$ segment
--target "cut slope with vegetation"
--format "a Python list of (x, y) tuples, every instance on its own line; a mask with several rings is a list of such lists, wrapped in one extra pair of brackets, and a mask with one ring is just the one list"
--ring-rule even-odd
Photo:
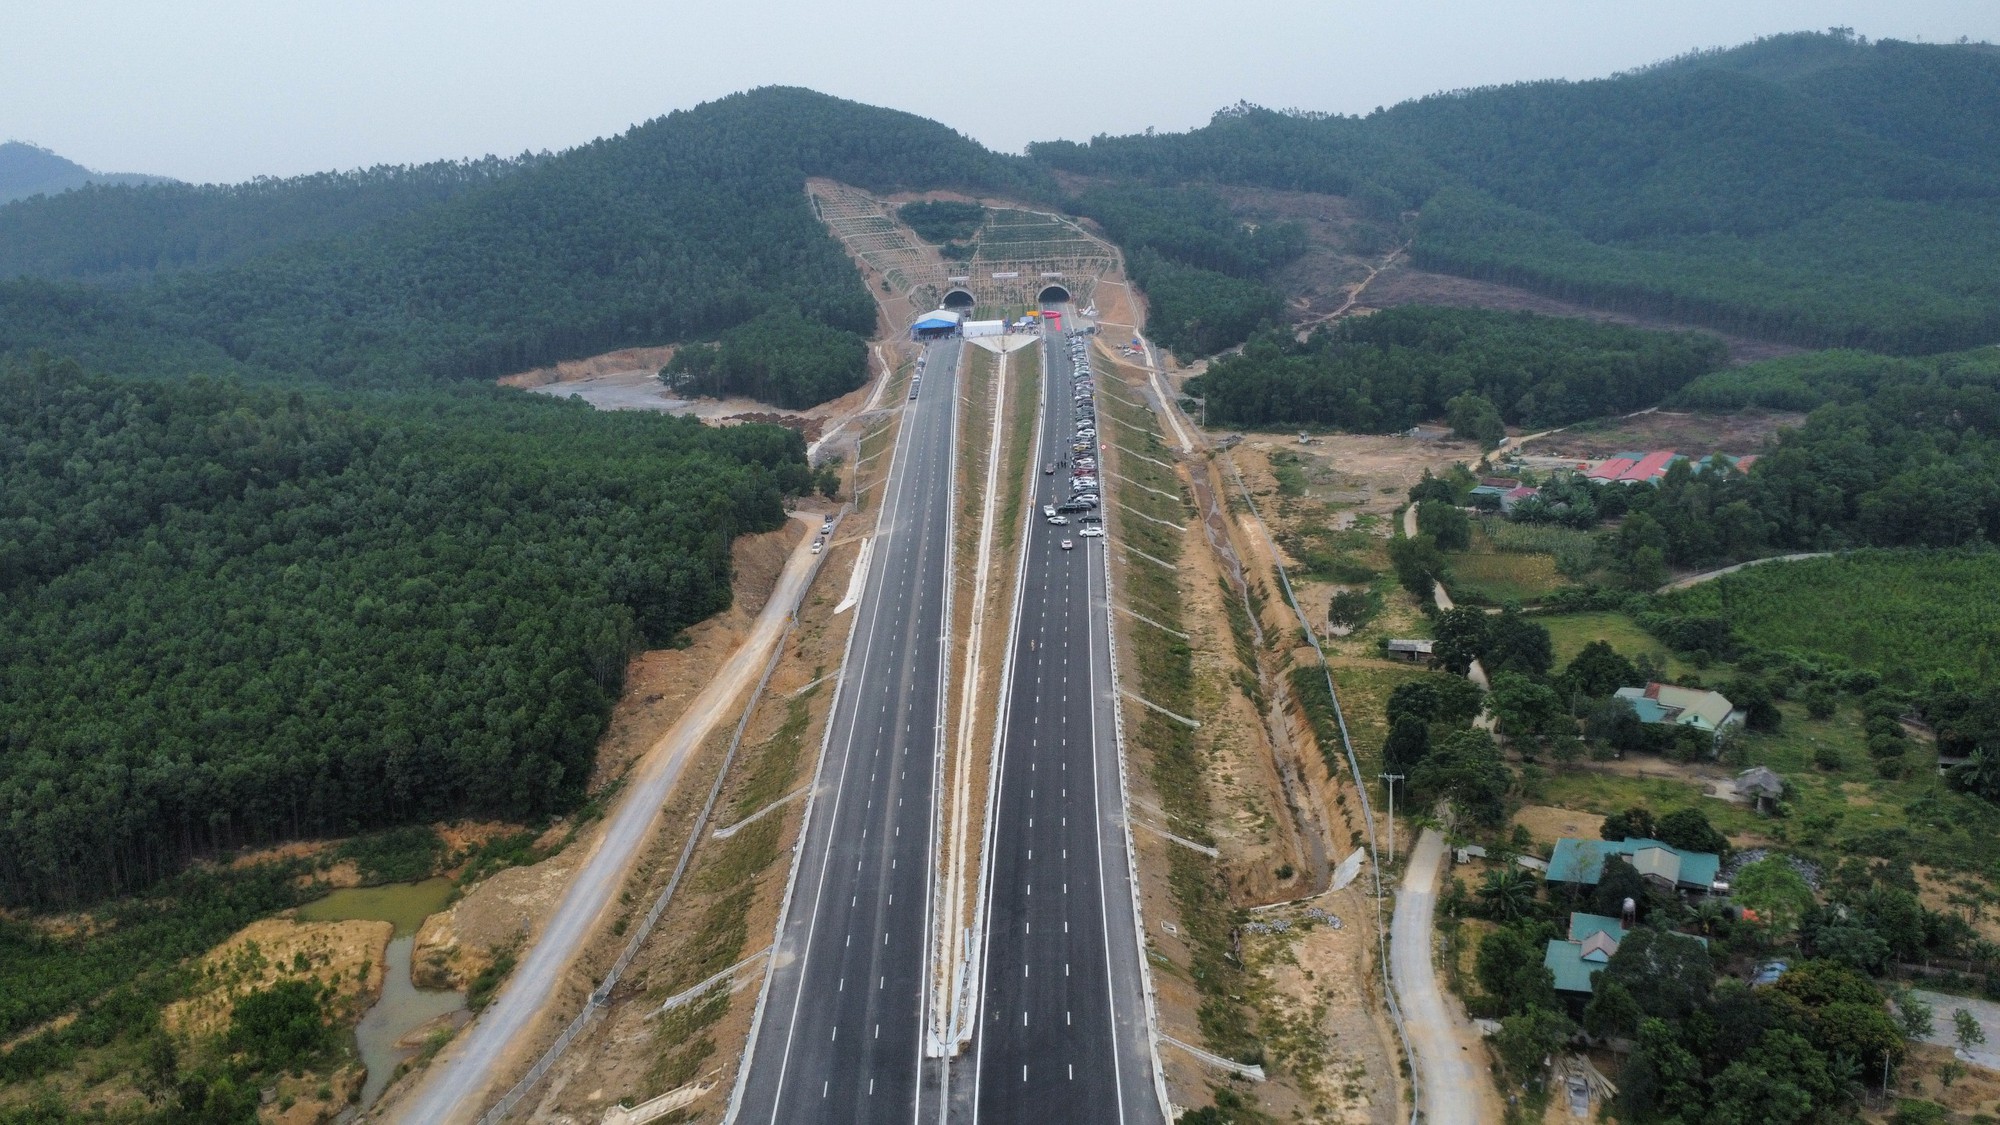
[(737, 534), (779, 526), (784, 496), (811, 487), (800, 437), (775, 426), (705, 427), (692, 420), (618, 413), (495, 391), (341, 400), (206, 381), (134, 382), (84, 378), (62, 364), (0, 373), (0, 903), (62, 904), (146, 885), (203, 852), (250, 843), (470, 815), (523, 821), (576, 803), (632, 647), (661, 644), (729, 603), (730, 543)]

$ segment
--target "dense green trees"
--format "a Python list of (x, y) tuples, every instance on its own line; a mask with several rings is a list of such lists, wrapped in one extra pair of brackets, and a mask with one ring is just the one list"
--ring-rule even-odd
[(799, 436), (770, 426), (707, 428), (691, 420), (596, 411), (501, 391), (340, 401), (200, 380), (166, 383), (86, 379), (60, 364), (0, 373), (0, 901), (69, 902), (148, 884), (202, 851), (291, 835), (333, 833), (467, 814), (526, 819), (575, 802), (632, 645), (662, 642), (728, 603), (729, 544), (736, 534), (778, 525), (783, 495), (811, 487)]
[(0, 278), (25, 276), (57, 280), (137, 282), (158, 274), (188, 269), (210, 269), (243, 262), (297, 243), (348, 236), (473, 192), (544, 158), (526, 154), (512, 160), (493, 157), (470, 161), (442, 161), (419, 166), (388, 166), (279, 179), (260, 178), (236, 185), (197, 185), (169, 182), (136, 187), (91, 186), (0, 208)]
[(1470, 519), (1460, 507), (1440, 501), (1426, 500), (1417, 503), (1417, 521), (1420, 534), (1431, 536), (1440, 550), (1468, 550), (1471, 544)]
[(1206, 399), (1209, 418), (1222, 424), (1260, 426), (1307, 424), (1370, 432), (1399, 430), (1447, 414), (1464, 435), (1492, 445), (1501, 421), (1527, 426), (1558, 425), (1597, 415), (1635, 410), (1662, 399), (1723, 361), (1722, 343), (1706, 335), (1666, 333), (1533, 315), (1407, 306), (1323, 327), (1302, 344), (1279, 332), (1256, 338), (1238, 356), (1218, 361), (1187, 390)]
[(242, 995), (233, 1005), (227, 1041), (233, 1049), (245, 1052), (252, 1065), (262, 1070), (297, 1066), (332, 1047), (335, 1033), (326, 1016), (324, 1001), (325, 986), (314, 980), (293, 979), (280, 982)]
[(1276, 320), (1283, 311), (1282, 295), (1264, 281), (1271, 271), (1298, 257), (1305, 249), (1304, 231), (1295, 223), (1247, 224), (1234, 216), (1221, 198), (1205, 190), (1123, 186), (1090, 188), (1070, 203), (1075, 210), (1098, 221), (1127, 252), (1128, 272), (1147, 292), (1149, 331), (1159, 343), (1185, 356), (1208, 355), (1241, 342), (1260, 327)]
[(1205, 181), (1344, 194), (1384, 228), (1412, 220), (1418, 265), (1526, 286), (1596, 306), (1670, 316), (1735, 332), (1809, 343), (1921, 354), (2000, 338), (2000, 191), (1990, 121), (2000, 117), (2000, 58), (1979, 45), (1916, 45), (1831, 33), (1781, 37), (1598, 81), (1533, 83), (1433, 95), (1359, 118), (1233, 107), (1193, 132), (1030, 145), (1035, 159), (1065, 171), (1170, 185)]
[(659, 376), (679, 394), (742, 395), (788, 408), (805, 408), (840, 396), (864, 384), (867, 373), (866, 342), (853, 332), (812, 321), (788, 309), (774, 310), (724, 332), (715, 345), (689, 345), (678, 350)]

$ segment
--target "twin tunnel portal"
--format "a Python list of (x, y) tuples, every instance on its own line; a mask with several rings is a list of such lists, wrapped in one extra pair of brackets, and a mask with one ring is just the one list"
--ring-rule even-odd
[[(961, 287), (954, 287), (944, 292), (941, 301), (941, 307), (962, 313), (971, 311), (978, 301), (971, 291)], [(1068, 286), (1053, 284), (1043, 287), (1037, 299), (1043, 308), (1054, 308), (1068, 305), (1073, 299)]]
[[(868, 567), (772, 954), (727, 1120), (745, 1123), (1164, 1123), (1165, 1103), (1153, 1046), (1123, 793), (1112, 659), (1109, 571), (1101, 523), (1066, 525), (1032, 517), (1019, 565), (984, 817), (985, 829), (970, 927), (940, 891), (949, 678), (957, 639), (951, 634), (953, 508), (967, 483), (956, 479), (961, 340), (930, 340), (895, 446)], [(1095, 473), (1094, 377), (1073, 336), (1045, 326), (1035, 461)], [(1074, 473), (1035, 472), (1033, 509), (1069, 501)], [(1068, 286), (1044, 285), (1043, 307), (1067, 314)], [(971, 308), (974, 295), (962, 288), (943, 295), (946, 308)]]

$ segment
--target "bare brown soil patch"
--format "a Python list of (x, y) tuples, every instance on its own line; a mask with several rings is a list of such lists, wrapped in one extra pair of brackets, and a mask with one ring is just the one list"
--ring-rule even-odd
[(1548, 847), (1560, 838), (1599, 839), (1605, 817), (1600, 814), (1551, 806), (1531, 805), (1520, 809), (1514, 816), (1514, 822), (1527, 828), (1539, 846)]
[[(1953, 1060), (1954, 1051), (1947, 1047), (1909, 1040), (1906, 1060), (1897, 1073), (1897, 1093), (1904, 1097), (1918, 1097), (1941, 1104), (1959, 1116), (1952, 1120), (1981, 1120), (1977, 1115), (2000, 1115), (2000, 1073), (1975, 1066), (1959, 1064), (1960, 1072), (1947, 1087), (1943, 1071)], [(1865, 1118), (1871, 1121), (1890, 1121), (1888, 1113), (1870, 1112)], [(1949, 1011), (1937, 1014), (1945, 1027), (1950, 1025)]]
[(352, 1023), (380, 995), (385, 951), (395, 927), (387, 921), (302, 922), (282, 917), (256, 920), (202, 957), (199, 970), (200, 981), (188, 997), (169, 1005), (161, 1014), (166, 1028), (186, 1036), (209, 1036), (225, 1030), (234, 1001), (246, 993), (289, 979), (311, 979), (333, 988), (332, 1008), (337, 1023)]
[(1731, 413), (1658, 411), (1577, 424), (1525, 443), (1522, 451), (1530, 456), (1593, 461), (1624, 451), (1675, 449), (1693, 456), (1716, 451), (1738, 456), (1757, 453), (1779, 429), (1799, 426), (1806, 416), (1798, 413), (1756, 410)]
[(258, 1119), (262, 1125), (324, 1125), (337, 1119), (347, 1108), (351, 1097), (358, 1097), (366, 1081), (366, 1068), (357, 1064), (342, 1067), (329, 1075), (307, 1073), (298, 1077), (287, 1074), (279, 1076), (272, 1089), (273, 1100), (260, 1109)]
[(791, 520), (775, 531), (739, 537), (732, 546), (732, 607), (688, 629), (684, 647), (644, 651), (627, 664), (626, 685), (598, 751), (590, 788), (593, 793), (624, 772), (671, 727), (712, 674), (741, 644), (757, 614), (761, 611), (793, 547), (809, 533), (800, 520)]
[(621, 349), (586, 358), (567, 360), (497, 379), (499, 385), (526, 389), (558, 383), (572, 382), (637, 371), (655, 373), (671, 359), (675, 345)]
[(496, 839), (521, 831), (523, 826), (496, 821), (468, 821), (450, 822), (433, 827), (442, 842), (448, 855), (464, 855)]
[(1914, 870), (1918, 883), (1920, 901), (1929, 909), (1943, 913), (1957, 914), (1971, 924), (1978, 936), (1990, 940), (2000, 941), (2000, 914), (1996, 914), (1989, 900), (1993, 888), (1984, 880), (1974, 875), (1963, 875), (1918, 865)]
[(565, 889), (578, 861), (576, 852), (568, 851), (533, 865), (503, 870), (481, 881), (448, 909), (427, 917), (418, 930), (411, 954), (411, 977), (417, 987), (461, 990), (503, 950), (526, 941), (544, 923)]

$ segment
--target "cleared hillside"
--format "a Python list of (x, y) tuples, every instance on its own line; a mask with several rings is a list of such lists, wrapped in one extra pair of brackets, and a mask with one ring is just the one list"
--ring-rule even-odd
[(1191, 133), (1031, 145), (1031, 155), (1051, 167), (1085, 175), (1168, 184), (1209, 181), (1349, 196), (1385, 228), (1409, 224), (1415, 261), (1426, 268), (1514, 284), (1594, 306), (1662, 316), (1791, 343), (1917, 353), (1952, 349), (2000, 338), (2000, 145), (2000, 55), (1984, 45), (1928, 46), (1802, 33), (1692, 57), (1601, 81), (1532, 83), (1435, 95), (1363, 117), (1290, 115), (1239, 105)]

